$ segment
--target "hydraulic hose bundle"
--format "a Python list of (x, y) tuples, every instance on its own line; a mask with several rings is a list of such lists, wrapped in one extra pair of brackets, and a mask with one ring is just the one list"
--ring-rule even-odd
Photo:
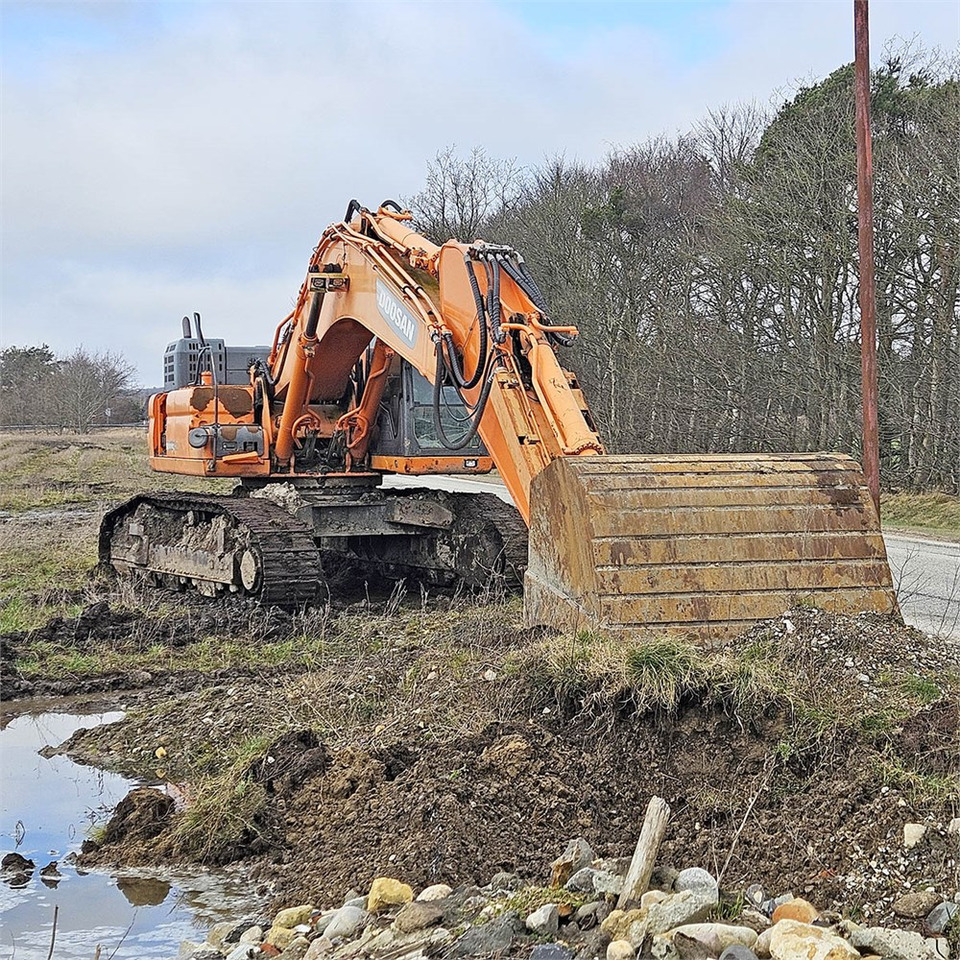
[[(470, 444), (476, 435), (492, 386), (495, 369), (500, 362), (498, 350), (491, 348), (491, 342), (500, 347), (508, 336), (501, 324), (501, 268), (534, 305), (540, 313), (542, 326), (550, 326), (545, 299), (537, 284), (515, 252), (506, 248), (473, 249), (463, 257), (477, 313), (479, 333), (478, 356), (475, 369), (470, 376), (466, 376), (451, 333), (443, 332), (436, 343), (437, 364), (433, 396), (433, 421), (438, 438), (447, 450), (461, 450)], [(443, 387), (452, 384), (469, 414), (459, 422), (471, 424), (461, 437), (451, 441), (444, 430), (441, 414)], [(480, 291), (473, 259), (482, 259), (486, 277), (486, 299)], [(550, 340), (563, 346), (572, 345), (573, 338), (560, 332), (550, 331), (546, 334)], [(476, 404), (469, 404), (462, 392), (474, 388), (483, 380), (483, 385)]]
[[(477, 313), (479, 333), (478, 356), (476, 366), (470, 378), (465, 376), (452, 335), (448, 332), (443, 333), (436, 345), (437, 364), (433, 396), (433, 421), (437, 435), (444, 447), (450, 450), (461, 450), (468, 446), (476, 436), (492, 386), (495, 370), (499, 363), (498, 352), (490, 347), (491, 337), (496, 344), (502, 344), (507, 336), (500, 326), (500, 279), (497, 263), (484, 262), (487, 278), (487, 298), (485, 303), (478, 284), (473, 262), (468, 254), (463, 257)], [(468, 414), (461, 422), (470, 423), (465, 433), (452, 441), (444, 430), (441, 414), (443, 387), (449, 383), (454, 387)], [(469, 404), (462, 391), (472, 389), (483, 380), (483, 385), (476, 404)]]

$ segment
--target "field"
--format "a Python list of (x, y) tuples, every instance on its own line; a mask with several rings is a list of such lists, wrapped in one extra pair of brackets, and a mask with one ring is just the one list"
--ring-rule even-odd
[[(361, 593), (293, 614), (116, 582), (95, 573), (97, 526), (102, 509), (138, 490), (188, 487), (182, 480), (148, 473), (138, 432), (116, 431), (84, 437), (0, 435), (0, 461), (7, 479), (0, 504), (1, 623), (4, 697), (123, 691), (127, 720), (77, 736), (71, 750), (90, 761), (170, 784), (190, 801), (162, 835), (144, 844), (129, 836), (88, 855), (95, 862), (190, 859), (214, 863), (246, 858), (286, 902), (322, 901), (387, 870), (411, 882), (484, 882), (503, 868), (542, 881), (552, 852), (579, 833), (605, 856), (629, 855), (646, 800), (655, 792), (669, 799), (675, 814), (664, 855), (681, 866), (700, 862), (734, 890), (757, 881), (879, 919), (904, 883), (949, 884), (952, 867), (934, 844), (896, 866), (887, 861), (906, 820), (932, 824), (933, 835), (959, 813), (960, 763), (956, 751), (960, 681), (955, 648), (879, 617), (845, 618), (799, 608), (756, 628), (727, 649), (705, 652), (681, 641), (614, 644), (590, 635), (552, 636), (526, 629), (519, 597), (438, 595), (372, 581)], [(913, 527), (957, 522), (952, 503), (900, 496), (894, 514)]]

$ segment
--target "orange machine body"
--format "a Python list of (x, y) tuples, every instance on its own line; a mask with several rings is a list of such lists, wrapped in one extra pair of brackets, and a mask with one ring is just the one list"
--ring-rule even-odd
[[(505, 248), (451, 241), (439, 247), (409, 228), (409, 215), (382, 208), (374, 214), (359, 207), (355, 219), (328, 227), (313, 254), (293, 312), (279, 326), (269, 361), (269, 389), (262, 389), (258, 403), (255, 373), (249, 386), (205, 382), (156, 395), (151, 401), (151, 466), (160, 471), (226, 477), (285, 477), (335, 473), (483, 473), (496, 466), (523, 517), (529, 519), (529, 488), (534, 477), (556, 457), (590, 456), (604, 451), (574, 376), (559, 365), (550, 337), (577, 333), (573, 327), (553, 327), (522, 286), (502, 268), (503, 257), (518, 257)], [(446, 339), (467, 375), (483, 365), (485, 374), (458, 392), (466, 403), (477, 407), (478, 431), (489, 455), (471, 456), (444, 450), (433, 456), (385, 455), (370, 447), (373, 427), (390, 364), (401, 357), (431, 383), (435, 383)], [(317, 447), (337, 443), (344, 452), (342, 463), (317, 460)], [(494, 335), (492, 309), (500, 318)]]

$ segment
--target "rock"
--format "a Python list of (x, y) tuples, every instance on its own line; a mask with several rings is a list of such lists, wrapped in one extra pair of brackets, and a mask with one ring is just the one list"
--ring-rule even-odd
[(931, 955), (939, 960), (950, 960), (950, 952), (949, 941), (944, 937), (928, 938), (925, 941), (931, 952)]
[(648, 890), (640, 897), (640, 905), (641, 909), (648, 909), (652, 904), (660, 902), (667, 899), (670, 895), (664, 891), (658, 890)]
[(222, 947), (226, 942), (226, 938), (234, 931), (236, 924), (231, 921), (225, 921), (214, 924), (207, 933), (206, 938), (206, 942), (217, 948)]
[(367, 897), (358, 895), (346, 899), (342, 906), (355, 907), (366, 910), (367, 902)]
[(538, 945), (534, 948), (530, 956), (531, 960), (573, 960), (574, 956), (573, 952), (566, 947), (556, 943)]
[(264, 934), (263, 928), (260, 925), (254, 924), (244, 928), (238, 938), (238, 942), (242, 944), (258, 944), (263, 940)]
[(678, 892), (689, 891), (713, 899), (715, 903), (719, 900), (719, 892), (717, 882), (709, 872), (699, 867), (683, 869), (674, 881), (674, 891)]
[(334, 910), (326, 911), (320, 914), (313, 922), (314, 936), (322, 936), (333, 921), (339, 911), (335, 909)]
[(913, 849), (920, 843), (926, 833), (927, 829), (926, 825), (915, 823), (905, 823), (903, 829), (903, 845), (905, 849)]
[(597, 912), (600, 904), (597, 900), (580, 906), (575, 912), (574, 916), (574, 920), (581, 930), (593, 929), (600, 921)]
[(795, 899), (792, 892), (788, 892), (777, 897), (766, 900), (761, 904), (760, 909), (768, 916), (772, 916), (777, 907), (790, 901)]
[(606, 896), (619, 896), (623, 889), (624, 883), (624, 878), (606, 870), (594, 870), (593, 881), (593, 892)]
[[(700, 923), (683, 925), (669, 932), (667, 936), (673, 936), (676, 945), (678, 938), (695, 941), (704, 946), (709, 956), (716, 956), (728, 948), (735, 945), (750, 947), (757, 941), (757, 933), (748, 927), (730, 925), (718, 923)], [(678, 946), (678, 951), (681, 957), (685, 956), (685, 951)]]
[(564, 888), (572, 892), (587, 893), (594, 893), (594, 879), (597, 872), (590, 867), (583, 867), (571, 875), (564, 885)]
[(551, 886), (563, 886), (569, 878), (578, 871), (591, 865), (596, 858), (595, 853), (584, 838), (579, 837), (570, 841), (562, 854), (552, 864), (552, 875)]
[(711, 897), (686, 889), (668, 896), (665, 900), (654, 903), (648, 908), (646, 917), (647, 933), (652, 935), (665, 932), (686, 924), (698, 923), (704, 920), (718, 903), (717, 896)]
[(716, 923), (700, 923), (683, 925), (653, 938), (651, 950), (654, 957), (684, 960), (704, 960), (708, 957), (716, 957), (728, 947), (735, 945), (749, 947), (757, 940), (757, 933), (750, 928)]
[(745, 892), (745, 900), (753, 906), (758, 907), (766, 900), (768, 899), (766, 893), (760, 884), (754, 883), (749, 886)]
[(280, 960), (303, 960), (310, 946), (310, 942), (304, 936), (298, 936), (284, 949), (280, 956)]
[(180, 942), (178, 953), (178, 960), (186, 960), (195, 952), (201, 948), (202, 944), (192, 941), (184, 940)]
[(813, 905), (803, 898), (795, 898), (777, 906), (772, 915), (773, 925), (784, 919), (788, 919), (807, 924), (811, 924), (819, 917), (819, 913)]
[(282, 951), (295, 939), (296, 935), (291, 928), (284, 927), (272, 926), (265, 936), (265, 942), (274, 946)]
[(935, 906), (925, 918), (923, 926), (925, 934), (932, 937), (939, 937), (944, 933), (947, 925), (960, 911), (960, 906), (955, 902), (944, 901)]
[(749, 926), (758, 932), (758, 934), (769, 928), (771, 924), (768, 916), (760, 911), (746, 906), (742, 911), (739, 920), (742, 925)]
[[(365, 933), (363, 939), (344, 948), (350, 956), (356, 956), (358, 947), (362, 949), (362, 954), (366, 956), (386, 956), (413, 960), (438, 953), (440, 948), (445, 947), (453, 938), (452, 934), (444, 928), (423, 929), (410, 933), (399, 933), (392, 927), (377, 931), (371, 926)], [(337, 956), (342, 956), (345, 950), (341, 950)]]
[(223, 960), (223, 954), (218, 950), (209, 946), (205, 946), (195, 951), (189, 955), (189, 960)]
[(621, 940), (615, 940), (608, 945), (606, 953), (606, 960), (635, 960), (636, 954), (633, 946), (629, 941)]
[(719, 960), (757, 960), (757, 956), (752, 950), (745, 946), (737, 944), (734, 944), (724, 949), (720, 956)]
[(393, 925), (396, 930), (401, 933), (412, 933), (438, 923), (444, 918), (444, 909), (434, 902), (422, 902), (418, 901), (404, 905), (398, 913)]
[(759, 932), (757, 940), (753, 946), (753, 950), (761, 960), (767, 960), (770, 956), (770, 943), (774, 927), (771, 926), (766, 929)]
[(614, 910), (601, 925), (601, 930), (612, 939), (628, 940), (636, 949), (641, 948), (646, 937), (664, 933), (686, 924), (698, 923), (705, 920), (717, 903), (715, 899), (708, 899), (689, 890), (684, 890), (650, 902), (647, 906), (627, 911)]
[(332, 948), (332, 943), (325, 936), (317, 939), (312, 942), (303, 959), (304, 960), (319, 960), (325, 956)]
[(530, 914), (525, 921), (526, 928), (533, 933), (545, 936), (554, 936), (559, 930), (559, 917), (556, 904), (550, 903), (542, 906)]
[(245, 920), (240, 925), (231, 930), (224, 943), (259, 943), (263, 938), (263, 928), (259, 923), (255, 923), (251, 920)]
[(947, 829), (948, 835), (953, 836), (960, 836), (960, 818), (953, 818), (950, 822)]
[(846, 920), (842, 925), (852, 944), (861, 950), (867, 950), (881, 956), (886, 960), (929, 960), (933, 956), (923, 937), (919, 933), (878, 927), (863, 927)]
[(310, 904), (305, 904), (298, 906), (290, 907), (279, 911), (276, 915), (273, 922), (273, 926), (280, 927), (293, 928), (300, 924), (307, 922), (314, 910), (314, 906)]
[(517, 931), (519, 917), (514, 913), (508, 913), (499, 918), (468, 930), (453, 946), (450, 956), (457, 957), (479, 956), (496, 953), (505, 954), (512, 944)]
[(351, 939), (370, 921), (370, 914), (364, 909), (353, 906), (344, 906), (339, 909), (333, 919), (326, 928), (324, 935), (328, 940)]
[(517, 875), (507, 872), (499, 872), (491, 878), (490, 887), (493, 891), (512, 891), (518, 889), (523, 885), (521, 880)]
[(894, 901), (892, 905), (893, 912), (900, 917), (918, 919), (926, 916), (941, 900), (940, 896), (932, 890), (913, 891), (903, 895)]
[(770, 955), (775, 960), (861, 960), (858, 951), (845, 940), (821, 928), (788, 919), (783, 919), (771, 928), (769, 945)]
[(20, 873), (32, 871), (35, 867), (34, 860), (23, 857), (20, 853), (12, 852), (4, 855), (0, 863), (0, 868), (3, 872)]
[(392, 906), (408, 903), (413, 900), (413, 890), (409, 885), (388, 877), (378, 877), (372, 884), (367, 900), (367, 910), (374, 915)]
[(425, 888), (415, 899), (420, 902), (430, 902), (444, 899), (452, 894), (452, 888), (445, 884), (435, 884)]
[(259, 948), (255, 945), (248, 943), (242, 943), (237, 946), (226, 956), (226, 960), (247, 960), (259, 952)]

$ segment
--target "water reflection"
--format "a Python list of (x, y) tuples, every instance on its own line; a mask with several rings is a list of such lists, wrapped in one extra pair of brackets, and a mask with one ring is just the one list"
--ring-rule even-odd
[(199, 939), (216, 920), (256, 911), (259, 904), (251, 903), (245, 883), (214, 876), (195, 876), (169, 871), (125, 871), (119, 876), (79, 870), (69, 862), (69, 854), (78, 851), (91, 826), (104, 818), (134, 784), (114, 774), (85, 767), (41, 748), (58, 746), (76, 730), (122, 719), (119, 710), (85, 715), (53, 713), (15, 715), (7, 709), (0, 714), (0, 755), (2, 759), (2, 796), (0, 800), (0, 851), (3, 855), (0, 890), (0, 958), (16, 956), (16, 960), (46, 960), (51, 942), (54, 907), (57, 911), (56, 960), (90, 960), (99, 944), (103, 956), (124, 960), (166, 960), (177, 955), (181, 939)]
[(117, 887), (130, 904), (136, 907), (163, 904), (171, 890), (171, 885), (168, 881), (147, 877), (119, 877), (117, 881)]

